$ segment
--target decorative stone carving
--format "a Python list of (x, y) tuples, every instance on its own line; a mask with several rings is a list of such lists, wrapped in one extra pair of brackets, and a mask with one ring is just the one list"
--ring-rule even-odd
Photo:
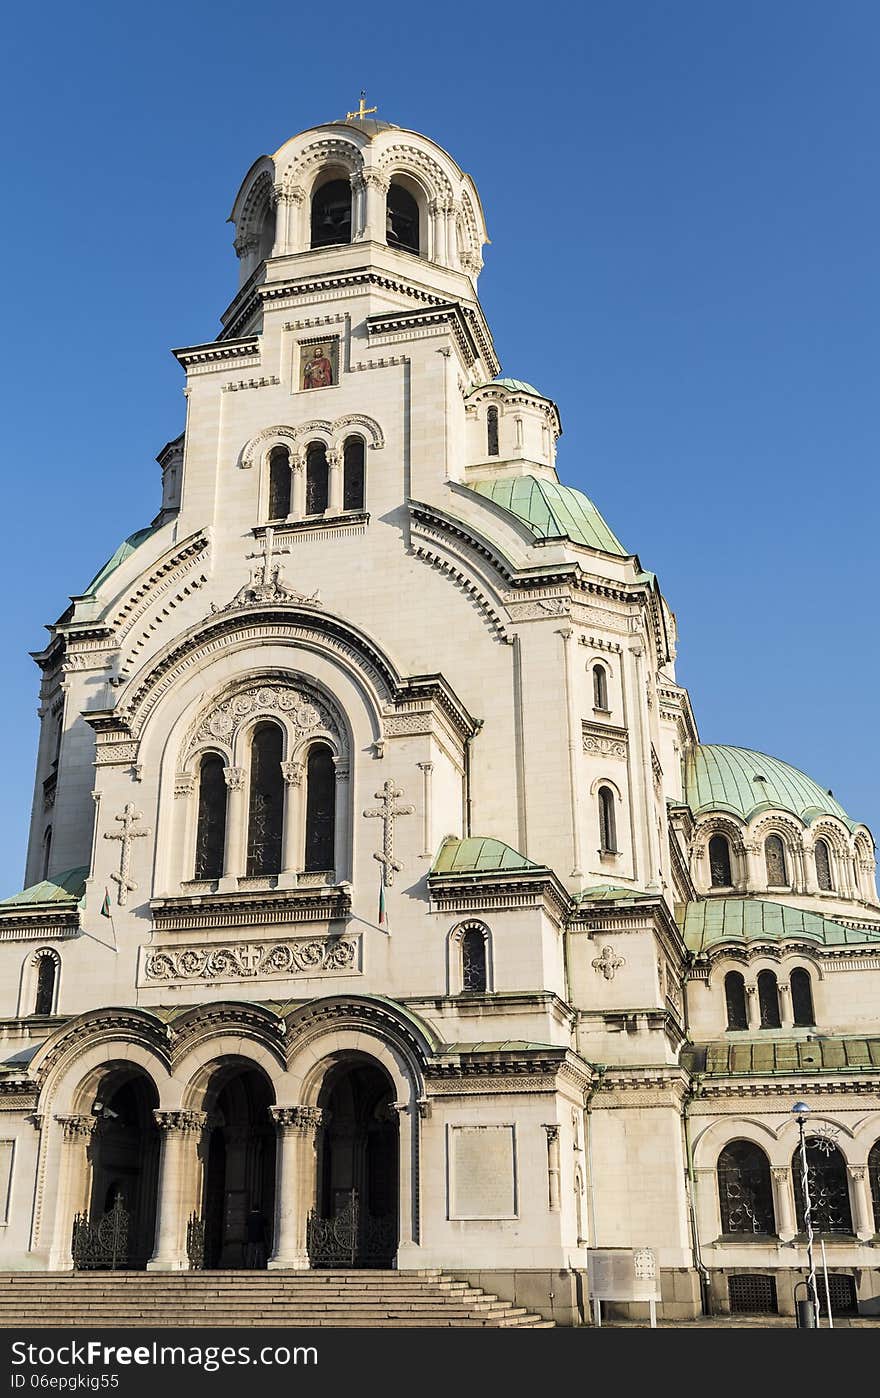
[(104, 839), (120, 840), (120, 871), (111, 873), (111, 878), (117, 885), (117, 901), (119, 906), (126, 906), (129, 891), (136, 891), (138, 884), (129, 878), (132, 841), (137, 838), (147, 837), (152, 833), (150, 827), (139, 830), (134, 829), (134, 825), (144, 817), (137, 811), (132, 803), (127, 803), (120, 814), (114, 818), (123, 825), (121, 830), (105, 832)]
[(264, 943), (235, 943), (218, 946), (191, 946), (148, 951), (145, 963), (145, 976), (148, 981), (159, 982), (285, 977), (333, 972), (349, 972), (357, 968), (358, 940), (325, 937)]
[(192, 795), (195, 783), (195, 779), (193, 775), (185, 772), (176, 775), (174, 786), (174, 797), (179, 798), (188, 797)]
[(286, 784), (300, 787), (304, 773), (304, 763), (293, 760), (281, 762), (282, 775)]
[(155, 1109), (152, 1114), (158, 1128), (163, 1131), (175, 1131), (183, 1133), (189, 1133), (202, 1132), (208, 1121), (208, 1113), (202, 1111), (182, 1110), (163, 1110)]
[(324, 1116), (324, 1110), (316, 1107), (298, 1105), (286, 1107), (271, 1106), (268, 1110), (271, 1117), (277, 1128), (281, 1131), (291, 1131), (301, 1134), (306, 1135), (316, 1132), (323, 1122)]
[(616, 955), (613, 949), (609, 944), (602, 948), (600, 955), (592, 961), (592, 966), (597, 973), (603, 975), (606, 980), (613, 980), (616, 971), (626, 964), (624, 958)]
[(415, 808), (411, 805), (396, 806), (395, 801), (404, 795), (403, 790), (396, 788), (392, 780), (386, 780), (380, 792), (375, 793), (375, 798), (381, 803), (379, 807), (365, 809), (362, 814), (367, 818), (380, 818), (383, 822), (383, 850), (373, 856), (383, 867), (383, 884), (389, 887), (393, 885), (395, 873), (400, 872), (403, 866), (393, 858), (394, 821), (400, 816), (414, 813)]
[(86, 1141), (91, 1137), (97, 1122), (97, 1118), (90, 1115), (71, 1115), (55, 1117), (63, 1129), (64, 1140), (71, 1143), (80, 1140)]
[(262, 605), (268, 602), (293, 602), (310, 605), (320, 605), (317, 592), (308, 597), (295, 591), (284, 582), (282, 576), (282, 565), (275, 560), (279, 554), (288, 554), (290, 549), (274, 546), (274, 530), (270, 525), (265, 531), (262, 550), (249, 554), (248, 558), (261, 560), (252, 567), (249, 580), (224, 607), (219, 608), (213, 603), (211, 609), (214, 614), (246, 606)]
[(244, 768), (225, 766), (223, 772), (225, 783), (230, 791), (240, 791), (244, 789), (245, 785), (246, 773)]
[(582, 725), (583, 752), (593, 755), (623, 759), (627, 758), (628, 742), (626, 730), (606, 725), (593, 723), (585, 720)]
[[(299, 738), (304, 738), (315, 732), (321, 731), (332, 734), (341, 742), (339, 725), (331, 711), (317, 696), (292, 686), (268, 681), (241, 689), (219, 703), (200, 720), (190, 741), (189, 748), (215, 740), (231, 746), (240, 725), (261, 714), (283, 714), (294, 727)], [(234, 784), (235, 778), (227, 774), (227, 784), (233, 789), (238, 789)], [(294, 774), (284, 779), (299, 785)], [(286, 761), (283, 766), (292, 770), (295, 763)], [(239, 768), (226, 768), (226, 774), (238, 772)]]

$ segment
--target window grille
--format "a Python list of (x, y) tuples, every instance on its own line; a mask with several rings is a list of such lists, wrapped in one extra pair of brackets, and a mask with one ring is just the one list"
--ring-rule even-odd
[(728, 1284), (730, 1311), (735, 1314), (778, 1314), (776, 1285), (776, 1280), (772, 1276), (756, 1274), (741, 1274), (728, 1277)]

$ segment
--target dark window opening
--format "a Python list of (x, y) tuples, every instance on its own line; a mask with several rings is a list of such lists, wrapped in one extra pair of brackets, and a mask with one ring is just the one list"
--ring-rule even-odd
[(790, 986), (794, 1024), (800, 1026), (810, 1026), (815, 1023), (810, 976), (806, 970), (799, 968), (792, 971), (790, 978)]
[(223, 874), (226, 821), (227, 793), (223, 760), (217, 756), (208, 756), (202, 760), (199, 777), (198, 808), (194, 878), (202, 880), (219, 879)]
[[(811, 1216), (813, 1228), (816, 1233), (851, 1235), (853, 1231), (847, 1172), (843, 1157), (835, 1145), (828, 1138), (807, 1138), (806, 1148), (807, 1164), (807, 1180), (811, 1203)], [(792, 1158), (792, 1169), (798, 1226), (804, 1232), (804, 1198), (801, 1153), (799, 1147)]]
[(352, 192), (349, 180), (337, 179), (322, 185), (313, 196), (311, 211), (311, 247), (317, 248), (334, 245), (351, 243), (352, 207)]
[(778, 1314), (776, 1280), (773, 1276), (754, 1274), (739, 1274), (728, 1277), (730, 1313), (735, 1314)]
[(711, 887), (729, 887), (733, 885), (729, 842), (724, 835), (714, 835), (709, 841), (709, 855)]
[(322, 514), (327, 510), (329, 499), (329, 472), (326, 449), (322, 442), (309, 444), (306, 455), (306, 515)]
[(364, 472), (365, 450), (363, 439), (357, 438), (350, 438), (345, 441), (344, 452), (343, 479), (343, 508), (347, 511), (364, 510)]
[(614, 804), (614, 795), (610, 788), (604, 786), (599, 788), (598, 795), (598, 801), (600, 832), (600, 852), (605, 853), (618, 853), (616, 838), (616, 822)]
[(291, 473), (288, 449), (278, 446), (271, 452), (269, 466), (269, 504), (268, 515), (271, 520), (286, 519), (290, 512), (291, 494)]
[(608, 701), (607, 672), (603, 665), (597, 664), (593, 669), (594, 708), (608, 712)]
[(461, 939), (462, 977), (462, 991), (478, 993), (487, 991), (486, 941), (482, 930), (476, 926), (465, 930)]
[(332, 752), (324, 743), (311, 747), (307, 762), (306, 831), (304, 867), (306, 871), (332, 871), (335, 863), (335, 769)]
[(780, 1028), (781, 1024), (778, 989), (776, 976), (772, 971), (764, 970), (759, 973), (757, 979), (760, 1019), (760, 1028)]
[(868, 1167), (870, 1190), (872, 1203), (875, 1234), (880, 1234), (880, 1139), (873, 1145), (868, 1157)]
[(387, 194), (386, 239), (389, 245), (418, 254), (420, 249), (419, 210), (417, 201), (406, 189), (396, 183), (392, 183)]
[(772, 887), (786, 887), (788, 882), (784, 844), (778, 835), (770, 835), (765, 842), (765, 859), (768, 885)]
[(727, 1013), (727, 1030), (741, 1030), (748, 1028), (748, 1020), (744, 978), (740, 972), (732, 971), (726, 975), (724, 984)]
[(719, 1155), (717, 1171), (723, 1235), (746, 1234), (769, 1235), (775, 1233), (775, 1219), (769, 1161), (763, 1150), (751, 1142), (740, 1140), (729, 1144)]
[(818, 886), (821, 891), (833, 891), (833, 885), (829, 847), (825, 841), (820, 839), (816, 843), (814, 850)]
[(497, 407), (490, 406), (487, 411), (487, 454), (491, 456), (499, 456), (499, 415)]
[(48, 954), (40, 956), (38, 961), (37, 982), (34, 1009), (34, 1015), (51, 1015), (53, 1010), (55, 987), (57, 972), (57, 963), (54, 956)]
[(284, 789), (281, 765), (283, 753), (283, 733), (275, 723), (261, 723), (254, 730), (251, 745), (250, 795), (247, 855), (247, 876), (274, 875), (281, 871)]

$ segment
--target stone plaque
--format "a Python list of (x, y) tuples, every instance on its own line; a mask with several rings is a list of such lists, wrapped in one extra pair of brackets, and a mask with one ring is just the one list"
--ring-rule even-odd
[(449, 1147), (450, 1217), (454, 1219), (498, 1219), (515, 1217), (517, 1208), (514, 1127), (510, 1125), (487, 1125), (483, 1126), (450, 1126), (449, 1131)]

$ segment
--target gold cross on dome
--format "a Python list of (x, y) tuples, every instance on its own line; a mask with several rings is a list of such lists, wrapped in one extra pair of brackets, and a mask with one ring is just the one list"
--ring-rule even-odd
[(362, 89), (360, 95), (359, 110), (352, 112), (347, 112), (346, 120), (357, 119), (364, 120), (366, 116), (377, 111), (377, 107), (368, 108), (365, 104), (366, 100), (366, 90)]

